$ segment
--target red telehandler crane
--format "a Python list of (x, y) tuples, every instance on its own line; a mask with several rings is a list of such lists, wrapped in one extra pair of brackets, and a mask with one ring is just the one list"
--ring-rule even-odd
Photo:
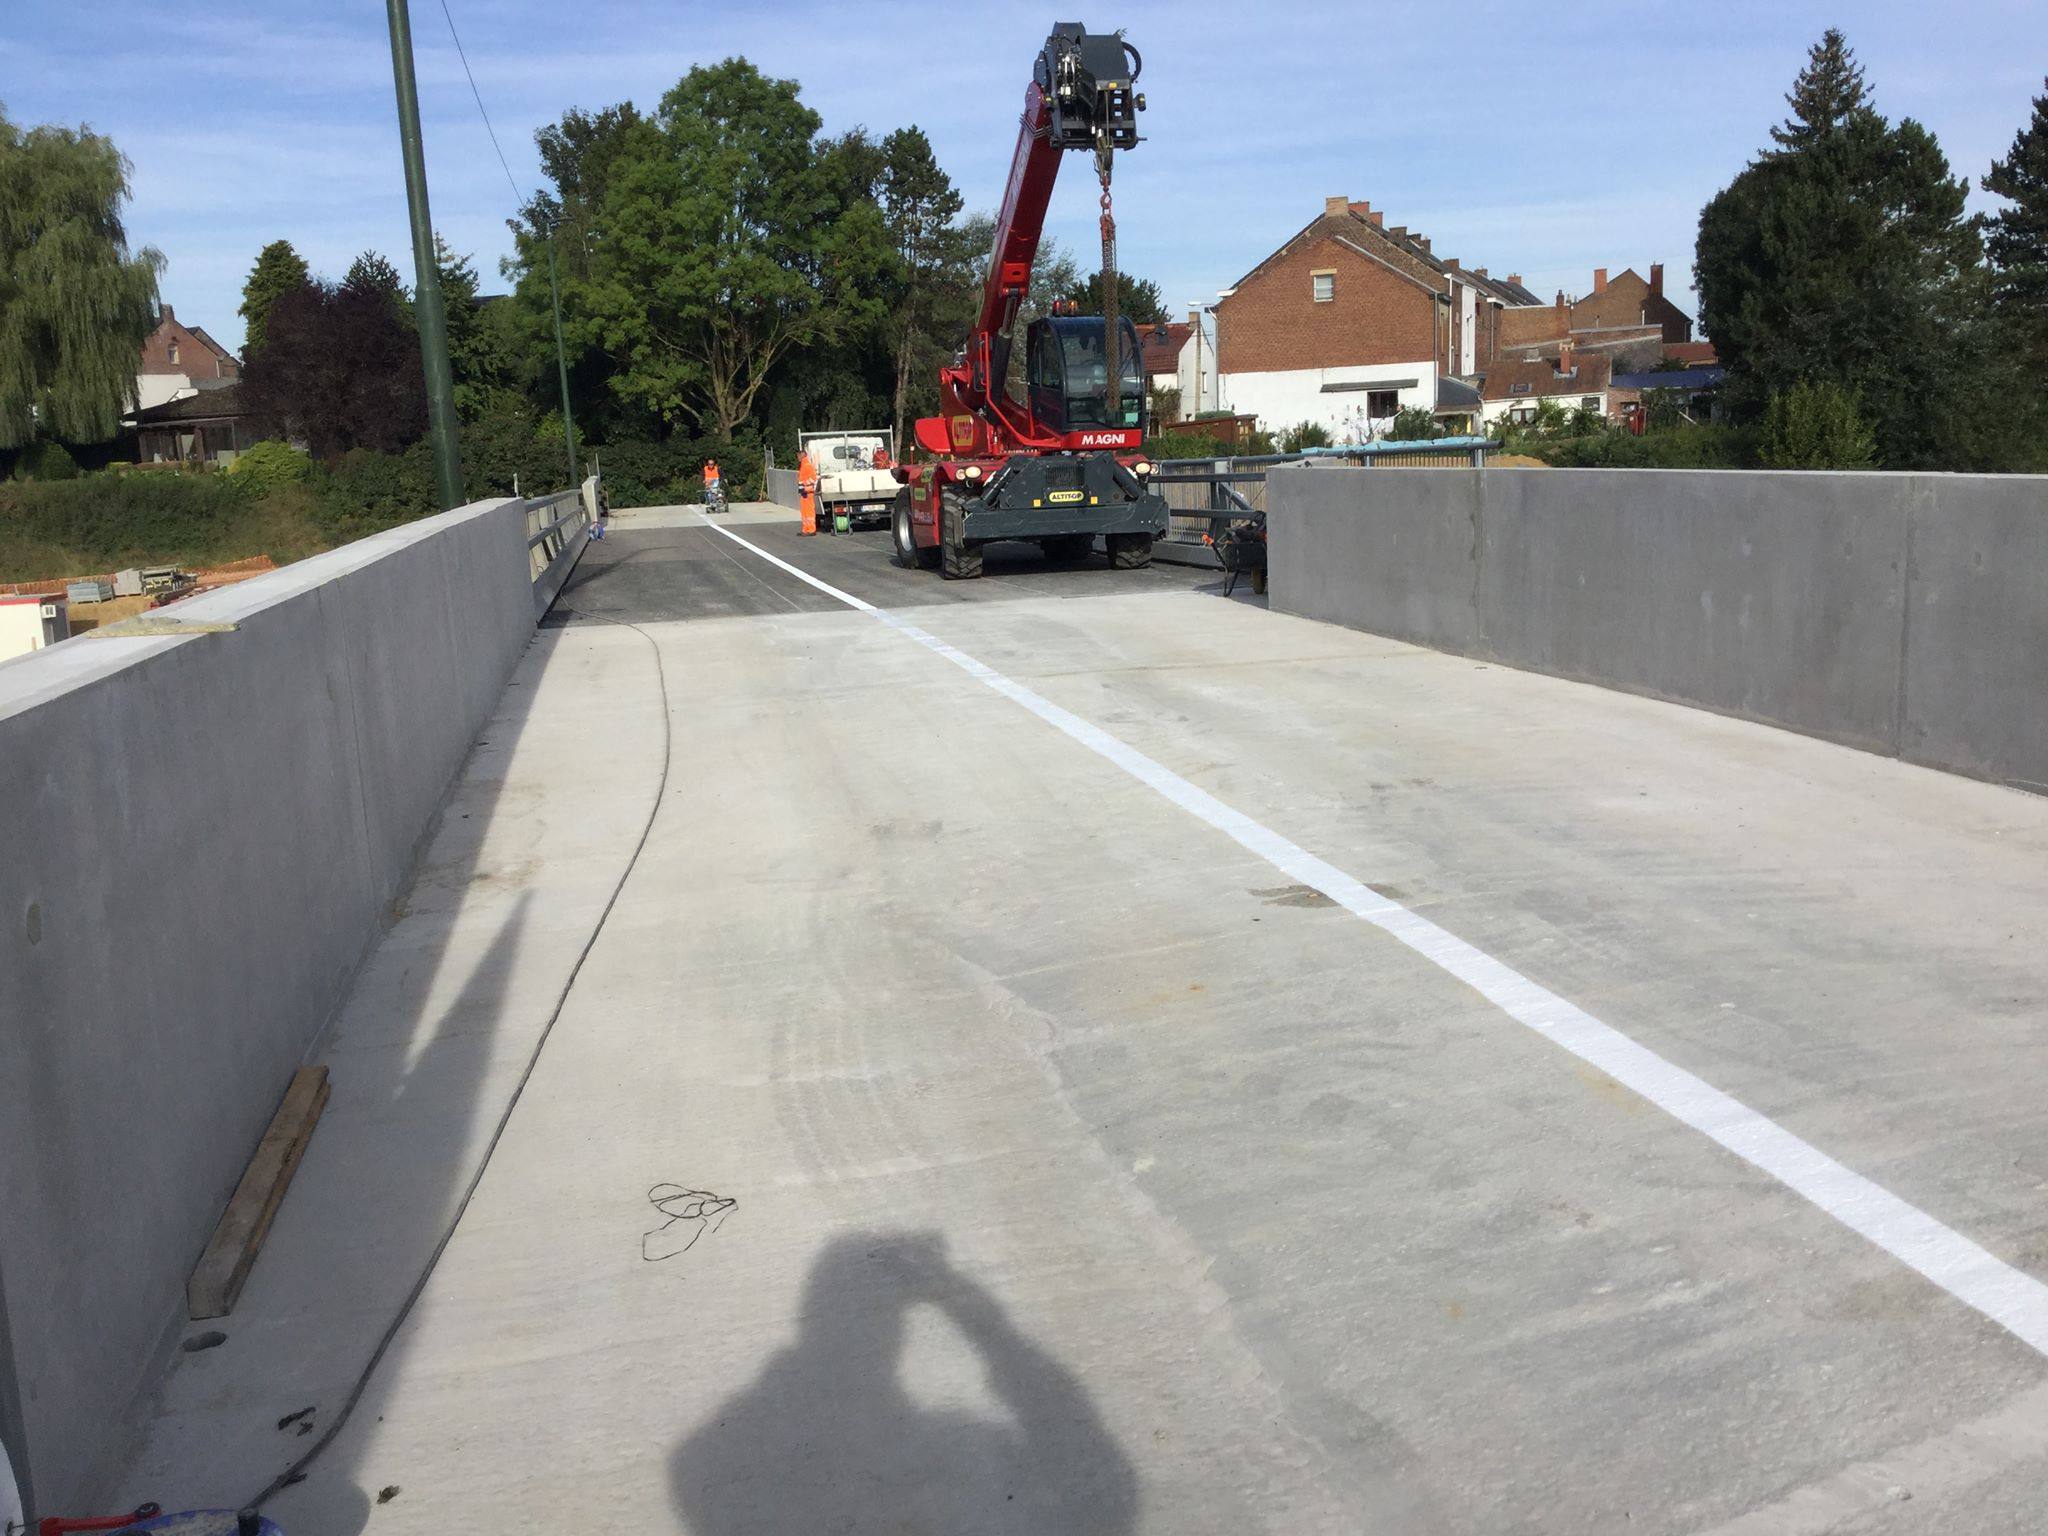
[[(1121, 34), (1093, 34), (1078, 23), (1058, 23), (1036, 61), (974, 327), (955, 362), (939, 370), (940, 415), (916, 421), (914, 438), (933, 460), (901, 466), (891, 530), (899, 562), (939, 569), (948, 580), (981, 576), (983, 544), (997, 540), (1036, 541), (1053, 560), (1081, 560), (1102, 536), (1113, 566), (1143, 567), (1169, 524), (1166, 503), (1149, 485), (1151, 466), (1138, 453), (1146, 431), (1146, 392), (1136, 331), (1117, 311), (1114, 231), (1109, 192), (1112, 155), (1137, 144), (1136, 115), (1146, 103), (1134, 90), (1143, 59)], [(1013, 398), (1007, 383), (1018, 311), (1027, 294), (1048, 204), (1064, 151), (1093, 150), (1101, 186), (1104, 316), (1058, 313), (1029, 323), (1025, 338), (1026, 399)]]

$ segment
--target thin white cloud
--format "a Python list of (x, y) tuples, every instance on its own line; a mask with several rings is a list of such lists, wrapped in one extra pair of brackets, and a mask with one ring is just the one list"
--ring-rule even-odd
[[(1726, 0), (1711, 9), (1586, 0), (1564, 10), (1485, 0), (1451, 11), (1406, 0), (1309, 0), (1254, 11), (1233, 0), (1126, 0), (1119, 18), (1146, 57), (1147, 143), (1118, 167), (1116, 194), (1124, 262), (1158, 281), (1177, 306), (1232, 282), (1317, 212), (1328, 194), (1367, 199), (1470, 263), (1521, 273), (1538, 290), (1585, 287), (1592, 267), (1663, 263), (1675, 292), (1688, 282), (1698, 208), (1761, 147), (1808, 45), (1842, 8), (1797, 0)], [(197, 11), (119, 0), (65, 7), (0, 0), (0, 98), (21, 121), (87, 121), (114, 136), (136, 164), (131, 235), (167, 250), (173, 301), (225, 339), (235, 335), (241, 276), (264, 242), (286, 236), (329, 272), (371, 246), (410, 266), (382, 8), (303, 0), (222, 0)], [(753, 0), (586, 0), (566, 14), (556, 0), (448, 0), (515, 179), (526, 188), (538, 175), (531, 134), (572, 105), (595, 109), (626, 98), (650, 108), (688, 67), (743, 52), (770, 73), (798, 79), (829, 132), (920, 123), (972, 208), (999, 197), (1029, 62), (1051, 15), (999, 0)], [(1884, 111), (1921, 118), (1972, 182), (2025, 120), (2043, 63), (2019, 48), (1987, 52), (1984, 38), (2035, 39), (2046, 32), (2043, 0), (1955, 0), (1936, 17), (1920, 0), (1865, 0), (1843, 19)], [(436, 0), (414, 0), (413, 22), (436, 221), (493, 281), (512, 202)], [(1051, 210), (1047, 231), (1086, 258), (1095, 245), (1093, 184), (1077, 156)]]

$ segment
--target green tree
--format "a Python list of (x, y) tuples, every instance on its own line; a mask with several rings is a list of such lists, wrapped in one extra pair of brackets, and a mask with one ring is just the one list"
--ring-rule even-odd
[(593, 253), (589, 282), (568, 284), (564, 295), (581, 333), (596, 339), (618, 364), (611, 388), (672, 424), (697, 418), (723, 441), (746, 419), (778, 364), (795, 349), (824, 340), (873, 313), (890, 255), (880, 213), (870, 202), (837, 209), (817, 146), (818, 116), (801, 102), (795, 81), (769, 79), (742, 58), (694, 69), (666, 95), (652, 124), (612, 165), (604, 205), (605, 243)]
[(400, 311), (410, 314), (409, 293), (397, 268), (388, 258), (373, 250), (366, 250), (355, 258), (340, 284), (341, 289), (354, 293), (376, 293), (385, 297)]
[[(871, 252), (875, 270), (866, 302), (827, 331), (790, 350), (774, 370), (751, 415), (767, 420), (778, 444), (793, 459), (797, 429), (878, 425), (892, 420), (898, 320), (905, 301), (908, 275), (901, 260), (879, 245)], [(846, 218), (865, 224), (877, 213), (887, 170), (885, 145), (861, 126), (838, 137), (818, 141), (817, 159), (826, 199), (820, 223)]]
[(308, 265), (288, 240), (276, 240), (265, 246), (258, 256), (245, 284), (239, 312), (245, 323), (244, 357), (261, 349), (265, 338), (265, 327), (270, 310), (280, 296), (305, 284), (311, 277)]
[[(1155, 281), (1130, 273), (1119, 273), (1118, 282), (1119, 313), (1138, 326), (1167, 322), (1170, 318), (1161, 290)], [(1061, 297), (1076, 302), (1082, 314), (1099, 316), (1102, 312), (1102, 276), (1099, 268), (1061, 291)]]
[(1695, 270), (1703, 323), (1728, 371), (1722, 399), (1736, 422), (1759, 420), (1770, 400), (1803, 382), (1830, 381), (1858, 398), (1883, 460), (1894, 467), (1974, 468), (1994, 453), (1982, 425), (1995, 410), (1995, 347), (1988, 328), (1988, 294), (1977, 229), (1964, 215), (1965, 182), (1953, 177), (1933, 135), (1909, 118), (1893, 126), (1869, 104), (1860, 70), (1838, 34), (1831, 33), (1815, 48), (1790, 97), (1794, 117), (1772, 133), (1781, 148), (1765, 152), (1709, 203), (1701, 215)]
[(1321, 423), (1304, 420), (1280, 433), (1277, 440), (1280, 452), (1295, 453), (1307, 448), (1331, 446), (1332, 439), (1328, 428)]
[(515, 365), (509, 349), (515, 340), (504, 327), (486, 323), (486, 307), (479, 297), (479, 280), (469, 257), (453, 251), (437, 233), (435, 240), (436, 265), (446, 313), (446, 327), (458, 415), (465, 421), (475, 421), (504, 390), (515, 375)]
[(486, 326), (519, 343), (512, 354), (521, 387), (537, 410), (556, 408), (554, 375), (534, 361), (551, 357), (554, 343), (548, 259), (552, 250), (564, 296), (565, 340), (572, 404), (580, 431), (600, 438), (645, 435), (657, 430), (658, 418), (643, 405), (625, 400), (610, 387), (620, 362), (606, 349), (602, 330), (588, 314), (584, 300), (611, 245), (606, 208), (615, 169), (639, 155), (658, 153), (658, 138), (650, 121), (628, 101), (595, 113), (572, 109), (534, 135), (545, 185), (509, 223), (517, 252), (500, 269), (513, 284), (514, 304), (486, 306)]
[(311, 281), (278, 296), (269, 310), (265, 345), (248, 362), (241, 389), (253, 412), (279, 424), (329, 463), (358, 448), (392, 453), (420, 439), (426, 427), (425, 391), (418, 334), (380, 284), (362, 281), (332, 287)]
[(109, 139), (86, 130), (43, 126), (23, 131), (0, 113), (0, 449), (14, 448), (43, 433), (80, 444), (113, 439), (134, 387), (139, 350), (156, 324), (157, 280), (165, 261), (155, 249), (129, 250), (120, 207), (129, 194), (129, 165)]
[(1419, 441), (1432, 439), (1438, 435), (1436, 423), (1430, 412), (1420, 406), (1403, 406), (1391, 420), (1385, 434), (1387, 438), (1398, 441)]
[[(1082, 280), (1077, 260), (1055, 239), (1048, 237), (1041, 242), (1027, 292), (1015, 318), (1006, 383), (1012, 394), (1021, 397), (1024, 388), (1026, 359), (1023, 339), (1030, 323), (1051, 314), (1054, 306), (1078, 288)], [(994, 221), (990, 215), (976, 212), (962, 225), (961, 240), (972, 256), (960, 298), (959, 337), (963, 339), (980, 306), (980, 288), (994, 247)]]
[(2030, 123), (2017, 135), (2005, 159), (1995, 162), (1982, 182), (1983, 189), (2004, 200), (2006, 205), (1986, 220), (1986, 252), (1992, 266), (1995, 301), (2036, 389), (2048, 368), (2048, 93), (2035, 97)]
[(1829, 28), (1809, 50), (1808, 61), (1785, 100), (1793, 111), (1787, 122), (1770, 129), (1772, 139), (1785, 150), (1798, 151), (1812, 147), (1849, 124), (1857, 114), (1868, 109), (1869, 99), (1863, 71), (1839, 29)]
[[(570, 108), (559, 122), (535, 132), (541, 168), (550, 186), (536, 193), (510, 226), (520, 241), (519, 271), (528, 273), (536, 267), (527, 254), (533, 243), (557, 236), (561, 271), (585, 280), (590, 279), (596, 250), (604, 238), (603, 208), (615, 163), (643, 141), (646, 120), (629, 101), (596, 113)], [(538, 264), (540, 280), (545, 283), (545, 259)]]
[(1771, 399), (1764, 414), (1758, 456), (1764, 467), (1786, 469), (1866, 469), (1876, 465), (1875, 439), (1862, 420), (1854, 396), (1832, 381), (1801, 382)]
[(884, 222), (897, 258), (897, 300), (890, 318), (895, 344), (892, 418), (899, 444), (904, 441), (914, 380), (919, 373), (931, 379), (950, 348), (945, 341), (946, 321), (959, 304), (948, 300), (963, 292), (975, 278), (976, 253), (958, 222), (963, 200), (939, 164), (923, 131), (914, 126), (891, 133), (882, 145), (882, 169), (876, 189)]

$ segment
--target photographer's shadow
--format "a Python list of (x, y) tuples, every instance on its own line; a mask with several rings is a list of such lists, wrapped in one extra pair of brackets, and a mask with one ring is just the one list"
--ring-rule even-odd
[[(691, 1536), (808, 1536), (814, 1533), (927, 1533), (950, 1536), (1029, 1532), (1039, 1536), (1121, 1536), (1135, 1527), (1136, 1477), (1075, 1378), (1014, 1328), (995, 1297), (950, 1266), (935, 1235), (869, 1234), (837, 1240), (818, 1257), (806, 1284), (799, 1337), (676, 1451), (671, 1464), (676, 1505)], [(921, 1304), (938, 1310), (978, 1355), (1002, 1417), (923, 1407), (909, 1395), (899, 1378), (909, 1310)]]

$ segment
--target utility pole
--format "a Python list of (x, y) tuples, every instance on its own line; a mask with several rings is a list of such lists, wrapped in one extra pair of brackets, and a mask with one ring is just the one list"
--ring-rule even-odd
[(553, 320), (569, 473), (568, 485), (572, 489), (579, 488), (582, 482), (579, 472), (565, 353), (557, 277), (554, 232), (551, 228), (547, 241), (549, 273)]
[(401, 143), (415, 259), (415, 309), (422, 350), (437, 487), (443, 511), (462, 505), (464, 499), (444, 301), (440, 288), (424, 161), (407, 0), (387, 0)]

